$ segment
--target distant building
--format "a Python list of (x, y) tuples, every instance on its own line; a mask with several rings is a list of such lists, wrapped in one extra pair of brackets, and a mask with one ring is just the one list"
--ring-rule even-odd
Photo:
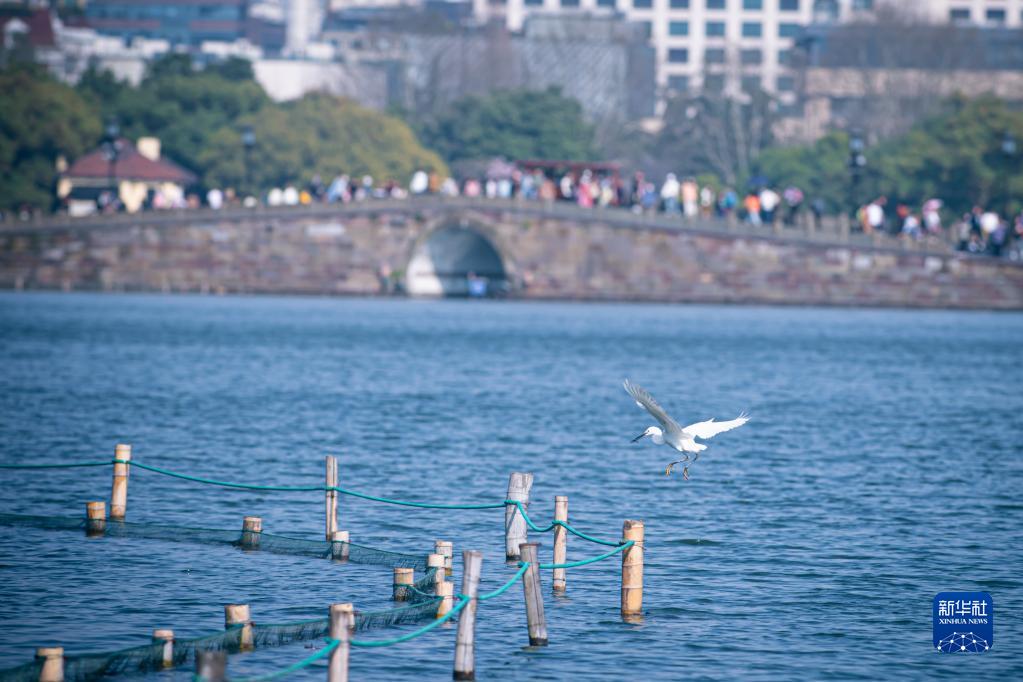
[(77, 159), (59, 178), (57, 192), (58, 198), (67, 202), (69, 213), (77, 216), (95, 211), (97, 200), (102, 193), (114, 190), (128, 212), (137, 212), (154, 196), (159, 195), (166, 207), (180, 205), (183, 201), (186, 189), (198, 180), (194, 174), (162, 156), (160, 142), (157, 138), (143, 137), (134, 145), (127, 139), (118, 140), (118, 157), (113, 161), (102, 147)]

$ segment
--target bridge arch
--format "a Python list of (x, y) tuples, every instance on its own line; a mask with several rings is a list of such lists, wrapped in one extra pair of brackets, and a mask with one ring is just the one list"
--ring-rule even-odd
[(405, 289), (412, 296), (458, 297), (470, 295), (470, 287), (474, 286), (478, 295), (497, 296), (505, 294), (511, 289), (512, 269), (496, 236), (485, 224), (475, 220), (448, 217), (432, 223), (414, 243), (405, 272)]

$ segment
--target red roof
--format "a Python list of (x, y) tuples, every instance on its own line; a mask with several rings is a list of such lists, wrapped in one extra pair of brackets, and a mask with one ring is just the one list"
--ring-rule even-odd
[(0, 17), (0, 34), (8, 23), (15, 20), (19, 20), (27, 25), (28, 43), (34, 47), (53, 47), (56, 43), (49, 9), (37, 9), (26, 13), (14, 13)]
[[(128, 139), (120, 139), (120, 152), (113, 168), (115, 177), (124, 180), (138, 180), (162, 182), (172, 182), (188, 186), (196, 181), (196, 176), (191, 172), (164, 158), (154, 161), (140, 154)], [(110, 178), (111, 164), (101, 147), (76, 160), (65, 173), (66, 178)]]

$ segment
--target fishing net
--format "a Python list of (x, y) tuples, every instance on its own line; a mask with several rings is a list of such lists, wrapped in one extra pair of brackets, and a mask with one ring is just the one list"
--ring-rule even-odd
[[(354, 563), (394, 567), (409, 567), (419, 570), (426, 569), (425, 555), (414, 555), (373, 548), (355, 543), (331, 542), (264, 533), (244, 533), (254, 541), (249, 545), (243, 544), (243, 531), (117, 521), (107, 520), (103, 535), (111, 537), (142, 538), (169, 541), (229, 545), (273, 553), (324, 558), (338, 558), (347, 553), (347, 560)], [(86, 524), (84, 519), (72, 517), (0, 514), (0, 526), (23, 526), (53, 530), (75, 530), (84, 531)]]

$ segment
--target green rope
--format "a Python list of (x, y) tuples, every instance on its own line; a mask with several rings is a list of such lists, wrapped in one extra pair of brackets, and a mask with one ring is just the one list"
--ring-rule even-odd
[(429, 624), (410, 633), (394, 638), (383, 640), (374, 640), (370, 641), (360, 640), (350, 640), (351, 646), (364, 647), (381, 647), (388, 646), (411, 640), (424, 634), (434, 629), (449, 620), (468, 604), (470, 600), (466, 598), (461, 598), (459, 602), (448, 613)]
[(572, 568), (594, 563), (610, 557), (633, 546), (635, 541), (630, 540), (605, 553), (595, 557), (583, 560), (558, 564), (551, 563), (547, 564), (541, 563), (539, 567), (545, 569), (561, 569)]
[(99, 462), (85, 462), (54, 464), (0, 464), (0, 469), (39, 469), (62, 468), (92, 467), (97, 466), (106, 466), (111, 464), (112, 462), (108, 460)]
[(530, 518), (526, 512), (521, 502), (514, 500), (506, 500), (504, 504), (515, 506), (527, 524), (529, 528), (536, 532), (547, 532), (557, 526), (563, 527), (569, 532), (581, 538), (594, 543), (612, 547), (620, 546), (621, 542), (615, 542), (602, 540), (595, 538), (575, 529), (567, 523), (562, 521), (556, 520), (546, 527), (542, 528), (536, 525)]
[(470, 505), (448, 504), (437, 504), (410, 502), (390, 499), (357, 492), (338, 487), (332, 487), (331, 489), (343, 494), (369, 500), (390, 504), (413, 507), (435, 509), (467, 510), (490, 509), (505, 507), (505, 503), (479, 504)]
[[(289, 675), (312, 664), (316, 661), (328, 655), (341, 643), (337, 640), (329, 639), (327, 645), (313, 654), (283, 669), (264, 675), (238, 679), (231, 682), (262, 682), (275, 679)], [(205, 680), (197, 675), (193, 677), (197, 682)]]
[[(529, 562), (522, 562), (519, 569), (516, 574), (497, 590), (477, 596), (477, 600), (484, 601), (500, 596), (505, 592), (525, 573), (529, 566)], [(464, 597), (464, 595), (459, 595), (460, 597)]]

